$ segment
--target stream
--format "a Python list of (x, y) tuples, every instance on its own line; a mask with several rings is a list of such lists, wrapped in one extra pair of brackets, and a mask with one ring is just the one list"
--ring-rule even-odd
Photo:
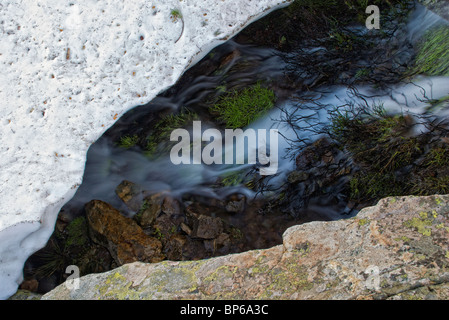
[[(240, 229), (247, 238), (244, 250), (264, 248), (281, 243), (283, 233), (287, 227), (307, 221), (347, 219), (356, 215), (359, 210), (349, 210), (347, 202), (328, 203), (317, 200), (311, 203), (298, 218), (282, 212), (271, 215), (260, 214), (260, 204), (256, 201), (267, 199), (281, 189), (296, 165), (295, 157), (300, 149), (323, 137), (330, 120), (330, 113), (337, 106), (342, 107), (361, 104), (381, 104), (389, 114), (430, 114), (436, 118), (449, 118), (449, 109), (447, 105), (430, 109), (428, 99), (438, 100), (449, 95), (449, 77), (418, 77), (410, 81), (382, 86), (360, 83), (355, 86), (339, 85), (317, 86), (306, 92), (286, 75), (286, 70), (291, 67), (284, 54), (274, 49), (238, 43), (234, 38), (215, 49), (181, 78), (175, 86), (162, 93), (147, 104), (130, 110), (89, 149), (82, 184), (75, 195), (62, 209), (67, 219), (72, 220), (84, 214), (84, 205), (93, 199), (107, 202), (126, 216), (132, 217), (138, 212), (130, 209), (116, 194), (116, 188), (124, 179), (140, 186), (150, 194), (164, 192), (183, 203), (186, 195), (220, 201), (237, 194), (243, 195), (248, 202), (248, 210), (242, 213), (234, 214), (220, 212), (216, 215)], [(247, 164), (239, 165), (173, 164), (168, 153), (154, 158), (147, 156), (140, 146), (124, 148), (118, 144), (119, 139), (132, 127), (145, 131), (146, 126), (154, 122), (159, 113), (168, 114), (186, 108), (194, 111), (202, 117), (212, 98), (217, 97), (222, 91), (243, 88), (258, 82), (265, 83), (275, 94), (277, 99), (274, 108), (244, 129), (278, 129), (278, 161), (276, 174), (264, 179), (267, 187), (264, 193), (250, 188), (243, 184), (217, 187), (216, 181), (228, 173), (254, 170), (254, 165)], [(410, 18), (402, 38), (413, 45), (431, 26), (449, 23), (419, 5)], [(213, 126), (215, 120), (205, 115), (204, 128)], [(310, 54), (317, 52), (322, 48), (310, 48)], [(355, 31), (362, 33), (367, 32), (363, 28)], [(414, 127), (418, 131), (426, 128)]]
[[(75, 212), (91, 199), (103, 200), (120, 210), (128, 211), (115, 193), (115, 188), (124, 180), (129, 180), (152, 192), (166, 191), (177, 197), (190, 193), (211, 197), (220, 198), (236, 192), (245, 194), (249, 197), (254, 196), (254, 192), (241, 185), (217, 190), (209, 186), (224, 173), (234, 170), (240, 170), (242, 166), (197, 165), (173, 165), (168, 155), (151, 161), (138, 149), (125, 149), (116, 145), (117, 138), (124, 127), (132, 126), (137, 119), (141, 122), (158, 110), (167, 110), (178, 111), (183, 107), (200, 106), (205, 103), (203, 99), (217, 90), (224, 82), (228, 88), (239, 88), (261, 80), (269, 83), (278, 98), (275, 108), (265, 116), (251, 124), (248, 128), (257, 129), (278, 129), (280, 133), (279, 137), (278, 174), (270, 180), (275, 185), (280, 185), (287, 175), (294, 167), (294, 163), (287, 153), (290, 140), (304, 139), (310, 143), (320, 138), (320, 126), (324, 127), (329, 124), (329, 110), (337, 106), (361, 103), (360, 97), (356, 97), (350, 88), (343, 86), (320, 87), (313, 92), (306, 92), (307, 97), (319, 97), (319, 108), (314, 104), (304, 104), (298, 109), (297, 100), (306, 94), (284, 86), (286, 63), (277, 50), (239, 44), (232, 40), (213, 50), (206, 59), (210, 59), (212, 64), (218, 61), (229, 60), (224, 68), (211, 75), (200, 75), (181, 86), (173, 94), (169, 90), (154, 99), (148, 104), (134, 108), (124, 116), (89, 149), (83, 182), (73, 199), (65, 205), (64, 209)], [(422, 98), (438, 99), (448, 95), (449, 81), (448, 77), (420, 77), (409, 83), (400, 83), (381, 90), (368, 86), (358, 86), (357, 91), (370, 103), (381, 103), (389, 113), (426, 113), (428, 104)], [(407, 27), (408, 33), (403, 35), (413, 43), (429, 28), (435, 25), (448, 22), (420, 6), (411, 17)], [(307, 119), (294, 124), (304, 130), (298, 131), (281, 121), (288, 114), (303, 117)], [(447, 117), (449, 110), (441, 108), (433, 112), (439, 117)], [(334, 213), (328, 216), (329, 220), (341, 218)], [(306, 130), (312, 123), (314, 130)]]

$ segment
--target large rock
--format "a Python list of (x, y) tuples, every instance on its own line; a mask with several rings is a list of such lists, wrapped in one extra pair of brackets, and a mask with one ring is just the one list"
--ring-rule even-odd
[(120, 265), (136, 261), (151, 262), (160, 262), (164, 257), (161, 253), (162, 245), (160, 241), (145, 234), (141, 228), (133, 219), (125, 217), (117, 210), (110, 205), (102, 201), (96, 200), (92, 200), (86, 206), (86, 214), (89, 225), (90, 234), (93, 241), (107, 248), (118, 265)]
[[(23, 264), (29, 255), (43, 247), (52, 233), (59, 210), (74, 194), (81, 183), (88, 148), (126, 111), (138, 105), (147, 103), (163, 90), (174, 84), (184, 71), (218, 45), (250, 23), (274, 9), (287, 5), (290, 1), (272, 0), (180, 1), (176, 0), (156, 1), (141, 0), (133, 1), (107, 1), (68, 2), (56, 0), (30, 1), (3, 0), (0, 4), (0, 66), (2, 73), (0, 80), (1, 121), (0, 132), (0, 260), (0, 299), (6, 298), (15, 292), (22, 279)], [(173, 19), (170, 12), (177, 8), (183, 19)]]
[(43, 296), (43, 299), (279, 299), (449, 299), (449, 196), (431, 196), (427, 197), (400, 197), (381, 200), (376, 206), (363, 209), (356, 218), (329, 222), (314, 222), (292, 227), (284, 233), (283, 244), (269, 249), (252, 251), (205, 260), (189, 262), (174, 262), (166, 261), (156, 264), (132, 263), (103, 274), (93, 274), (80, 278), (80, 287), (71, 291), (65, 283)]

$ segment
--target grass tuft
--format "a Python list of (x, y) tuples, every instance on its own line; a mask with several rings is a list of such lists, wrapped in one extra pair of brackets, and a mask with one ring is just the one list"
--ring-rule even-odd
[(119, 147), (123, 148), (128, 149), (136, 145), (137, 144), (139, 139), (137, 135), (131, 135), (133, 136), (128, 135), (124, 135), (126, 136), (121, 137), (119, 143), (118, 142)]
[(415, 73), (424, 74), (432, 76), (449, 76), (449, 28), (446, 26), (439, 26), (441, 27), (433, 28), (424, 34), (418, 46), (418, 51), (415, 62)]
[(211, 112), (218, 115), (218, 120), (223, 122), (228, 128), (236, 129), (237, 128), (242, 128), (246, 126), (263, 115), (274, 106), (275, 100), (275, 95), (273, 91), (263, 87), (258, 83), (250, 87), (240, 90), (235, 90), (220, 97), (217, 103), (210, 108)]

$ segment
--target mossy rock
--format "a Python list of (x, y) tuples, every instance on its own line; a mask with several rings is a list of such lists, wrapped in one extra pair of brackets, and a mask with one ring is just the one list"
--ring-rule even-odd
[(88, 233), (87, 223), (85, 217), (81, 216), (76, 218), (66, 227), (65, 231), (67, 235), (66, 246), (84, 246), (89, 242)]

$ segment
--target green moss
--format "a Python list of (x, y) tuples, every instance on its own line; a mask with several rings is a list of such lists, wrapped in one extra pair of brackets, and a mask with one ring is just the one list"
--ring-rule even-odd
[(397, 181), (393, 173), (389, 173), (385, 174), (380, 172), (361, 172), (355, 174), (353, 178), (350, 181), (350, 195), (352, 199), (378, 199), (387, 197), (392, 196), (397, 196), (403, 194), (403, 190), (404, 186), (401, 182)]
[(150, 208), (151, 204), (149, 200), (145, 199), (142, 204), (138, 212), (134, 215), (133, 219), (139, 222), (140, 221), (141, 221), (142, 216), (145, 210), (146, 210)]
[(165, 237), (164, 236), (160, 229), (156, 227), (153, 231), (153, 235), (156, 239), (161, 240)]
[(437, 148), (432, 148), (427, 154), (425, 158), (424, 163), (426, 166), (449, 166), (449, 148), (447, 147), (435, 147)]
[(133, 136), (127, 135), (126, 135), (122, 137), (121, 136), (118, 146), (122, 148), (128, 149), (136, 145), (137, 144), (139, 139), (137, 135), (131, 135)]
[(429, 177), (424, 177), (424, 179), (412, 189), (413, 193), (419, 195), (445, 194), (449, 193), (449, 176), (442, 176), (438, 177), (428, 176)]
[[(401, 114), (397, 115), (387, 115), (382, 105), (374, 105), (369, 107), (363, 106), (331, 112), (331, 123), (329, 127), (329, 135), (340, 145), (340, 149), (345, 150), (350, 154), (359, 170), (350, 177), (349, 184), (349, 196), (356, 201), (373, 201), (392, 196), (413, 195), (418, 196), (449, 193), (449, 147), (441, 143), (437, 133), (429, 132), (411, 136), (407, 133), (414, 129), (415, 121), (411, 116)], [(425, 124), (432, 128), (433, 124), (429, 122)]]
[(366, 68), (362, 68), (360, 69), (356, 72), (355, 77), (357, 79), (363, 79), (367, 77), (370, 73), (370, 70)]
[(182, 18), (182, 15), (179, 9), (173, 9), (170, 11), (170, 15), (173, 21), (177, 21), (178, 19)]
[(440, 76), (449, 76), (449, 29), (446, 25), (434, 28), (425, 33), (418, 46), (418, 50), (415, 62), (415, 68), (414, 72), (421, 74)]
[(198, 115), (186, 109), (182, 109), (179, 113), (174, 114), (170, 114), (163, 117), (157, 122), (151, 135), (147, 139), (146, 147), (145, 148), (147, 156), (153, 156), (157, 153), (163, 153), (171, 149), (167, 146), (169, 145), (171, 132), (176, 129), (182, 128), (186, 128), (190, 125), (192, 125), (193, 121), (199, 120)]
[(221, 184), (226, 187), (229, 187), (241, 185), (245, 180), (245, 172), (240, 170), (241, 171), (232, 171), (225, 173), (221, 175)]
[(68, 246), (83, 246), (87, 244), (88, 240), (87, 223), (85, 217), (76, 217), (66, 228), (65, 231), (67, 233), (67, 237), (66, 244)]
[(218, 100), (210, 109), (210, 111), (218, 116), (218, 120), (222, 121), (226, 127), (234, 129), (238, 128), (242, 128), (246, 126), (263, 115), (274, 106), (275, 99), (275, 95), (273, 91), (263, 87), (258, 83), (250, 87), (239, 90), (232, 91), (221, 96)]

